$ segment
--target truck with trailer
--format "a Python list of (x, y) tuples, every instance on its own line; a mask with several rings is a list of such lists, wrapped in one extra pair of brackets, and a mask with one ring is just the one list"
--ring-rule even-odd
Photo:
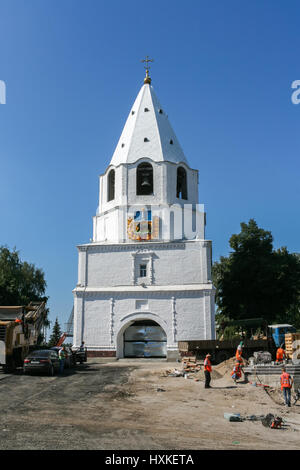
[[(220, 325), (223, 330), (227, 326), (235, 326), (240, 333), (233, 339), (220, 339), (210, 340), (188, 341), (179, 341), (178, 346), (181, 356), (195, 356), (200, 359), (204, 358), (207, 353), (211, 354), (211, 358), (213, 363), (217, 364), (226, 360), (234, 356), (238, 345), (243, 341), (243, 357), (248, 360), (255, 352), (264, 351), (268, 351), (275, 357), (277, 348), (285, 344), (285, 334), (296, 332), (296, 328), (292, 325), (286, 324), (268, 325), (266, 321), (260, 317), (256, 319), (248, 319), (236, 321), (228, 321)], [(255, 337), (255, 332), (260, 328), (261, 334)]]
[(42, 301), (40, 302), (31, 302), (26, 306), (0, 306), (0, 364), (5, 372), (10, 372), (14, 370), (18, 367), (22, 367), (25, 356), (32, 350), (36, 348), (40, 339), (41, 332), (47, 318), (46, 302)]

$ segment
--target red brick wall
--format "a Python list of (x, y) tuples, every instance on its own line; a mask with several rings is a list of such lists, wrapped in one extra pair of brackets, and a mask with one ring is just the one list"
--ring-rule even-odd
[(109, 351), (87, 351), (87, 356), (90, 357), (116, 357), (116, 351), (111, 351), (111, 350)]

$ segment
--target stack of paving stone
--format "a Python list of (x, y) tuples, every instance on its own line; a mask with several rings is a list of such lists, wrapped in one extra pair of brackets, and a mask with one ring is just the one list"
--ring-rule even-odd
[[(283, 364), (279, 365), (271, 364), (256, 364), (244, 368), (244, 371), (249, 381), (261, 381), (262, 383), (277, 387), (280, 386), (280, 376), (282, 373), (282, 368)], [(294, 381), (294, 389), (300, 387), (300, 364), (284, 364), (286, 370), (292, 377)]]
[[(288, 333), (286, 334), (285, 335), (285, 348), (286, 354), (288, 359), (300, 359), (300, 333)], [(297, 353), (298, 350), (298, 355)]]

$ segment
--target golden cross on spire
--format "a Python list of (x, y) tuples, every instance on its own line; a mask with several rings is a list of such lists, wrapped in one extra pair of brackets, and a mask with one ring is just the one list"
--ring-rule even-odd
[(154, 60), (153, 59), (149, 59), (149, 57), (147, 54), (146, 59), (140, 61), (147, 64), (143, 67), (146, 69), (146, 76), (143, 83), (148, 84), (146, 83), (151, 84), (151, 78), (149, 76), (149, 71), (150, 67), (149, 66), (149, 62), (154, 62)]

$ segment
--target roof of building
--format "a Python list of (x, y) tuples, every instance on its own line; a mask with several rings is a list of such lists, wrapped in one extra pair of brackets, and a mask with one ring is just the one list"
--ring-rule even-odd
[(133, 163), (142, 158), (149, 158), (155, 162), (166, 161), (177, 163), (183, 162), (187, 164), (186, 158), (175, 134), (169, 122), (168, 117), (158, 100), (152, 86), (146, 80), (140, 91), (131, 109), (111, 161), (111, 164), (117, 166), (125, 163)]
[(293, 325), (289, 324), (275, 324), (273, 325), (268, 325), (269, 328), (278, 328), (289, 327), (293, 327), (294, 329)]

